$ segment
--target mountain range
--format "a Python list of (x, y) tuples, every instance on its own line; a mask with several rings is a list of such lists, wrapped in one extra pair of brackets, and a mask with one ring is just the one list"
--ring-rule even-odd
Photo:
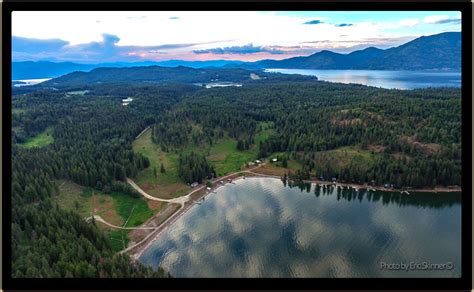
[[(347, 69), (370, 70), (396, 70), (423, 71), (427, 70), (442, 71), (460, 71), (461, 67), (461, 32), (448, 32), (429, 36), (423, 36), (397, 47), (386, 49), (380, 49), (372, 47), (352, 52), (348, 54), (341, 54), (326, 50), (311, 55), (306, 57), (296, 57), (278, 61), (274, 60), (264, 60), (251, 63), (239, 64), (238, 67), (243, 67), (255, 69), (258, 68), (313, 69)], [(227, 67), (234, 67), (234, 64), (228, 64)]]
[(21, 62), (12, 62), (12, 80), (43, 78), (52, 78), (76, 71), (86, 72), (101, 67), (129, 67), (146, 66), (175, 67), (182, 66), (194, 68), (220, 67), (231, 68), (259, 69), (272, 68), (313, 69), (347, 69), (370, 70), (397, 70), (420, 71), (461, 71), (461, 32), (446, 32), (429, 36), (423, 36), (399, 46), (386, 49), (371, 47), (345, 54), (324, 50), (308, 56), (296, 57), (280, 60), (264, 60), (253, 62), (231, 61), (223, 60), (195, 61), (172, 60), (157, 62), (149, 61), (133, 63), (121, 62), (112, 63), (82, 64), (69, 62), (57, 63), (43, 61), (35, 62), (31, 61)]

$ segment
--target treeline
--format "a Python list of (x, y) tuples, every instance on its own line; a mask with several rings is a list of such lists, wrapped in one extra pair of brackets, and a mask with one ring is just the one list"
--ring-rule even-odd
[[(127, 176), (133, 177), (139, 171), (149, 165), (148, 159), (131, 151), (131, 142), (146, 126), (156, 122), (161, 112), (170, 107), (174, 99), (160, 96), (158, 88), (153, 95), (144, 94), (141, 101), (127, 107), (122, 107), (120, 99), (113, 97), (87, 95), (78, 97), (57, 93), (38, 93), (13, 97), (13, 113), (12, 152), (12, 269), (14, 277), (162, 277), (168, 275), (161, 270), (155, 272), (138, 264), (132, 264), (126, 256), (115, 256), (110, 244), (94, 224), (90, 225), (75, 213), (63, 211), (50, 203), (50, 197), (59, 193), (54, 179), (68, 179), (82, 185), (99, 189), (105, 192), (116, 191), (136, 196), (136, 192), (121, 181)], [(42, 148), (26, 149), (16, 143), (23, 141), (17, 135), (22, 132), (25, 137), (33, 136), (48, 127), (53, 128), (54, 143)]]
[[(461, 185), (461, 105), (460, 90), (453, 88), (406, 90), (391, 90), (355, 85), (332, 84), (323, 82), (294, 82), (287, 83), (245, 86), (236, 90), (232, 88), (221, 88), (211, 91), (197, 91), (177, 105), (175, 111), (189, 119), (201, 124), (206, 124), (215, 129), (224, 128), (231, 133), (239, 133), (233, 136), (237, 141), (238, 149), (245, 150), (249, 145), (247, 138), (251, 141), (256, 129), (255, 125), (260, 122), (271, 122), (275, 133), (259, 144), (258, 157), (266, 157), (276, 152), (294, 153), (304, 169), (292, 174), (300, 177), (317, 176), (336, 177), (348, 181), (370, 182), (374, 180), (377, 184), (390, 183), (406, 186), (418, 187), (440, 185)], [(317, 164), (312, 155), (336, 149), (348, 146), (371, 153), (377, 157), (376, 162), (367, 169), (348, 165), (342, 169), (334, 169)]]
[(35, 205), (28, 205), (21, 208), (13, 208), (12, 229), (12, 277), (17, 278), (132, 278), (168, 277), (167, 273), (162, 268), (155, 271), (137, 264), (131, 264), (129, 258), (125, 256), (115, 255), (109, 243), (103, 234), (94, 224), (86, 224), (83, 219), (74, 213), (61, 210), (46, 201)]
[(211, 178), (217, 176), (214, 169), (207, 161), (204, 155), (200, 155), (193, 152), (189, 154), (179, 155), (178, 166), (178, 175), (184, 182), (189, 183), (193, 183), (195, 182), (202, 183), (204, 178)]

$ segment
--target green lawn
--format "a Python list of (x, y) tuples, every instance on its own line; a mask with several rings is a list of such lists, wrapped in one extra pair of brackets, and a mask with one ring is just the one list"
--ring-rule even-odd
[(215, 144), (211, 147), (210, 147), (208, 159), (209, 161), (214, 167), (219, 177), (220, 176), (233, 172), (240, 170), (243, 165), (250, 161), (257, 159), (258, 146), (254, 145), (248, 150), (241, 151), (236, 149), (237, 141), (229, 138), (224, 138)]
[(237, 141), (227, 138), (219, 141), (210, 148), (208, 159), (214, 166), (219, 176), (240, 170), (243, 165), (258, 158), (258, 146), (260, 142), (267, 139), (274, 131), (269, 123), (263, 122), (260, 122), (257, 128), (258, 130), (254, 140), (255, 143), (248, 150), (241, 151), (236, 149)]
[(52, 143), (53, 143), (54, 139), (52, 134), (52, 130), (51, 128), (47, 128), (46, 130), (41, 133), (40, 133), (34, 137), (29, 138), (23, 143), (21, 145), (27, 148), (39, 147), (43, 147)]
[(128, 237), (130, 231), (126, 230), (110, 230), (106, 232), (107, 239), (108, 238), (113, 250), (116, 252), (118, 252), (126, 248), (130, 240), (129, 235)]
[[(57, 183), (59, 187), (59, 194), (52, 197), (52, 200), (58, 204), (61, 208), (68, 210), (73, 210), (83, 217), (88, 217), (92, 215), (100, 215), (103, 219), (112, 224), (119, 226), (123, 225), (129, 217), (126, 227), (136, 227), (143, 223), (161, 208), (152, 211), (145, 200), (141, 198), (134, 198), (128, 195), (116, 192), (108, 194), (103, 193), (94, 189), (84, 187), (69, 181), (59, 180)], [(112, 229), (98, 224), (103, 229), (112, 246), (115, 251), (119, 251), (126, 247), (129, 241), (129, 230), (120, 230)]]
[(124, 224), (128, 218), (128, 221), (125, 227), (134, 227), (138, 226), (142, 224), (153, 215), (153, 211), (149, 207), (147, 203), (144, 199), (140, 198), (134, 198), (128, 195), (122, 193), (114, 192), (109, 195), (114, 199), (116, 209), (119, 216), (122, 217)]

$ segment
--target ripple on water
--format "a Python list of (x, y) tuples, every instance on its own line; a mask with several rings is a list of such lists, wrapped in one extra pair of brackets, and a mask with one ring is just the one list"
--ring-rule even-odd
[[(342, 192), (338, 195), (336, 189), (329, 193), (317, 193), (314, 186), (303, 188), (284, 186), (280, 180), (271, 178), (248, 178), (222, 187), (207, 197), (201, 205), (196, 205), (174, 223), (138, 258), (143, 263), (153, 267), (162, 266), (176, 277), (431, 277), (449, 277), (460, 275), (460, 204), (457, 198), (447, 197), (446, 202), (438, 197), (432, 200), (427, 197), (412, 196), (401, 198), (394, 195), (381, 194), (372, 196)], [(398, 262), (411, 260), (441, 263), (449, 260), (454, 263), (454, 271), (419, 272), (405, 272), (381, 271), (380, 262)]]

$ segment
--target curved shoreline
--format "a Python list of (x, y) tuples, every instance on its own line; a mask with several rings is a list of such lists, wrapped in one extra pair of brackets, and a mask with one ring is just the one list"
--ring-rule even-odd
[[(185, 214), (194, 206), (201, 200), (205, 198), (211, 194), (215, 193), (216, 190), (228, 183), (224, 183), (213, 188), (207, 192), (198, 196), (195, 200), (189, 200), (187, 205), (180, 209), (172, 215), (166, 220), (156, 228), (156, 230), (151, 233), (140, 242), (134, 246), (120, 252), (125, 252), (135, 248), (139, 249), (133, 253), (133, 259), (137, 260), (143, 253), (146, 250), (158, 239), (159, 235), (164, 231), (183, 215)], [(243, 179), (239, 176), (233, 180)], [(147, 240), (153, 235), (154, 236), (152, 240)], [(232, 174), (228, 176), (235, 175), (239, 175), (238, 174)], [(144, 241), (148, 241), (145, 244)], [(137, 246), (142, 245), (144, 246)]]
[[(136, 248), (136, 251), (132, 253), (133, 260), (137, 260), (159, 237), (162, 233), (164, 231), (183, 215), (187, 213), (194, 205), (214, 192), (221, 187), (227, 185), (227, 181), (223, 184), (218, 185), (210, 190), (203, 193), (198, 192), (205, 190), (203, 187), (192, 192), (197, 193), (197, 197), (189, 199), (184, 206), (174, 213), (164, 221), (152, 232), (148, 235), (140, 242), (120, 252), (121, 253), (127, 252)], [(381, 187), (376, 187), (353, 184), (341, 183), (332, 183), (315, 180), (305, 180), (302, 182), (324, 186), (350, 188), (357, 190), (362, 189), (386, 192), (399, 193), (403, 195), (405, 191), (393, 189), (388, 189)], [(248, 177), (263, 178), (272, 178), (281, 180), (281, 177), (273, 175), (263, 174), (254, 172), (251, 170), (245, 170), (225, 176), (221, 179), (216, 179), (216, 183), (224, 179), (233, 176), (237, 176), (232, 180), (234, 181), (244, 178), (238, 174), (246, 173), (251, 175)], [(444, 192), (462, 192), (461, 188), (455, 188), (451, 189), (445, 188), (447, 189), (411, 189), (410, 192), (427, 192), (431, 193)]]

